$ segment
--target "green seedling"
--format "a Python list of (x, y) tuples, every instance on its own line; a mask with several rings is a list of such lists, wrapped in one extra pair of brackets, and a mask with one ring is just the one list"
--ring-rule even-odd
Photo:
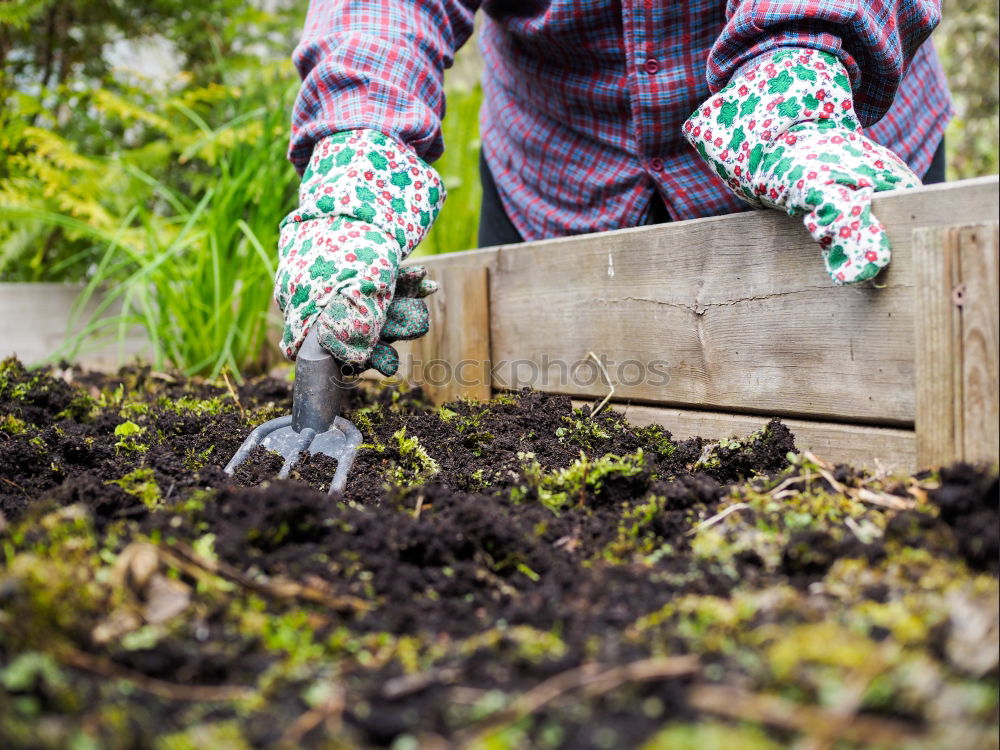
[(731, 436), (706, 445), (701, 455), (692, 468), (692, 471), (700, 471), (718, 468), (721, 464), (723, 459), (719, 452), (725, 451), (751, 453), (755, 443), (767, 441), (771, 436), (769, 424), (743, 438)]
[(556, 429), (555, 433), (561, 442), (576, 446), (582, 450), (589, 451), (594, 449), (597, 442), (607, 440), (612, 437), (610, 430), (613, 426), (620, 430), (622, 425), (604, 417), (593, 419), (584, 415), (581, 409), (574, 409), (572, 415), (561, 417), (564, 425)]
[(115, 484), (122, 488), (125, 492), (142, 501), (144, 505), (151, 510), (156, 510), (162, 506), (162, 494), (156, 481), (153, 470), (149, 468), (139, 468), (117, 480), (111, 481), (107, 484)]
[(0, 431), (7, 433), (9, 435), (18, 435), (24, 433), (28, 427), (27, 423), (11, 414), (7, 414), (0, 418)]
[(647, 448), (662, 460), (666, 460), (673, 456), (677, 448), (676, 444), (673, 442), (671, 434), (661, 426), (654, 424), (643, 427), (636, 428), (635, 433), (638, 438), (646, 444)]
[(467, 443), (473, 446), (473, 455), (481, 456), (481, 447), (493, 441), (496, 437), (484, 427), (484, 422), (492, 415), (488, 405), (469, 400), (462, 400), (452, 403), (455, 409), (444, 406), (438, 408), (437, 413), (442, 420), (454, 427)]
[(143, 416), (149, 414), (150, 410), (150, 404), (143, 401), (133, 401), (129, 400), (122, 403), (119, 413), (122, 418), (129, 419), (134, 416)]
[(393, 435), (399, 455), (399, 461), (389, 473), (390, 481), (396, 486), (404, 488), (416, 486), (423, 484), (431, 477), (440, 471), (439, 465), (427, 452), (416, 437), (406, 437), (406, 429), (404, 426)]
[(177, 399), (161, 398), (158, 403), (164, 408), (179, 413), (189, 412), (198, 416), (217, 415), (231, 406), (218, 396), (207, 399), (198, 399), (190, 397), (182, 397)]
[(510, 492), (513, 502), (524, 502), (532, 493), (544, 505), (555, 513), (574, 504), (584, 505), (590, 496), (599, 496), (606, 481), (612, 478), (627, 478), (636, 476), (646, 470), (642, 449), (633, 454), (619, 457), (613, 454), (608, 454), (592, 462), (582, 451), (580, 457), (568, 467), (547, 473), (530, 453), (518, 453), (519, 458), (528, 462), (521, 468), (527, 484), (516, 487)]
[(114, 434), (120, 438), (115, 445), (117, 449), (136, 452), (144, 452), (148, 450), (148, 446), (139, 442), (138, 438), (145, 432), (145, 428), (129, 420), (118, 425), (115, 429)]
[(210, 446), (198, 452), (192, 447), (187, 448), (184, 460), (184, 467), (192, 471), (196, 471), (205, 466), (208, 462), (215, 449), (215, 446)]
[(42, 377), (40, 372), (33, 373), (30, 377), (26, 377), (28, 373), (17, 359), (12, 356), (0, 363), (0, 399), (14, 402), (23, 401), (26, 397), (39, 382)]
[(74, 397), (66, 407), (56, 415), (56, 419), (67, 419), (83, 423), (90, 421), (91, 417), (97, 412), (97, 401), (88, 394), (82, 391), (77, 391)]
[[(663, 548), (664, 541), (652, 528), (654, 521), (664, 510), (666, 506), (665, 499), (651, 494), (647, 499), (629, 506), (623, 513), (619, 522), (617, 538), (605, 547), (602, 554), (606, 561), (623, 562), (635, 556), (648, 558)], [(666, 554), (666, 550), (660, 554)]]

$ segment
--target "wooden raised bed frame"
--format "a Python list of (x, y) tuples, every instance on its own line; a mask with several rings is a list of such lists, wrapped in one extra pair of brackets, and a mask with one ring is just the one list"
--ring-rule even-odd
[[(614, 408), (626, 410), (631, 422), (663, 424), (678, 437), (720, 438), (753, 431), (774, 415), (785, 419), (801, 445), (828, 459), (876, 469), (909, 471), (959, 460), (998, 462), (997, 416), (998, 296), (997, 263), (998, 179), (994, 176), (877, 195), (873, 210), (887, 227), (893, 247), (892, 265), (870, 285), (838, 288), (827, 279), (816, 247), (798, 219), (762, 211), (464, 252), (422, 259), (443, 288), (431, 301), (432, 331), (426, 338), (401, 346), (402, 377), (423, 385), (436, 402), (462, 397), (487, 398), (496, 391), (529, 386), (595, 403), (611, 391), (590, 353), (610, 363)], [(640, 378), (642, 366), (658, 362), (659, 374)], [(577, 378), (559, 377), (560, 372), (576, 371)]]

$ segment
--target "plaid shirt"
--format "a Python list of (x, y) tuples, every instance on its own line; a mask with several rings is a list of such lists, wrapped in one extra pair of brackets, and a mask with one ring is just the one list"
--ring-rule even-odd
[(293, 114), (290, 160), (302, 171), (317, 140), (337, 131), (368, 127), (391, 135), (431, 162), (443, 152), (440, 123), (444, 111), (443, 72), (472, 31), (474, 13), (480, 4), (487, 15), (480, 40), (484, 61), (481, 125), (484, 154), (509, 217), (526, 240), (614, 229), (643, 223), (655, 188), (674, 220), (747, 210), (681, 136), (682, 122), (745, 63), (777, 47), (810, 47), (836, 54), (851, 75), (856, 110), (869, 135), (902, 156), (918, 175), (926, 171), (952, 111), (943, 73), (930, 41), (922, 45), (940, 18), (940, 3), (929, 0), (698, 0), (672, 2), (636, 0), (311, 0), (304, 36), (293, 58), (304, 80)]

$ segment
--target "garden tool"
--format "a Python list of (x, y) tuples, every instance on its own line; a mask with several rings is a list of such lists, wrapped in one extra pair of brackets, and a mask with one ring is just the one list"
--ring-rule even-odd
[(362, 440), (361, 432), (350, 422), (340, 416), (342, 395), (345, 388), (341, 369), (334, 357), (319, 345), (315, 326), (307, 335), (296, 357), (292, 414), (267, 421), (254, 429), (224, 469), (230, 476), (258, 445), (280, 454), (285, 459), (277, 478), (287, 478), (291, 468), (298, 463), (302, 451), (308, 450), (312, 454), (321, 453), (337, 459), (337, 467), (327, 493), (342, 493), (346, 485), (347, 476)]

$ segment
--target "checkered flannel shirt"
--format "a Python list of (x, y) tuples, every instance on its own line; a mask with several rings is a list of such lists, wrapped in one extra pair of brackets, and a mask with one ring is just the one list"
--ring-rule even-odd
[(688, 0), (311, 0), (304, 34), (292, 57), (304, 81), (294, 108), (289, 158), (301, 172), (316, 141), (337, 131), (368, 127), (392, 136), (430, 162), (442, 154), (441, 118), (444, 114), (443, 71), (472, 32), (474, 14), (481, 4), (486, 16), (479, 41), (484, 59), (484, 104), (480, 117), (484, 153), (508, 215), (526, 241), (641, 225), (656, 189), (674, 220), (747, 210), (681, 136), (682, 122), (712, 93), (754, 57), (781, 47), (808, 47), (827, 51), (842, 60), (852, 80), (856, 110), (869, 135), (898, 153), (918, 175), (926, 172), (950, 116), (951, 106), (943, 71), (928, 36), (940, 18), (940, 2), (916, 0)]

